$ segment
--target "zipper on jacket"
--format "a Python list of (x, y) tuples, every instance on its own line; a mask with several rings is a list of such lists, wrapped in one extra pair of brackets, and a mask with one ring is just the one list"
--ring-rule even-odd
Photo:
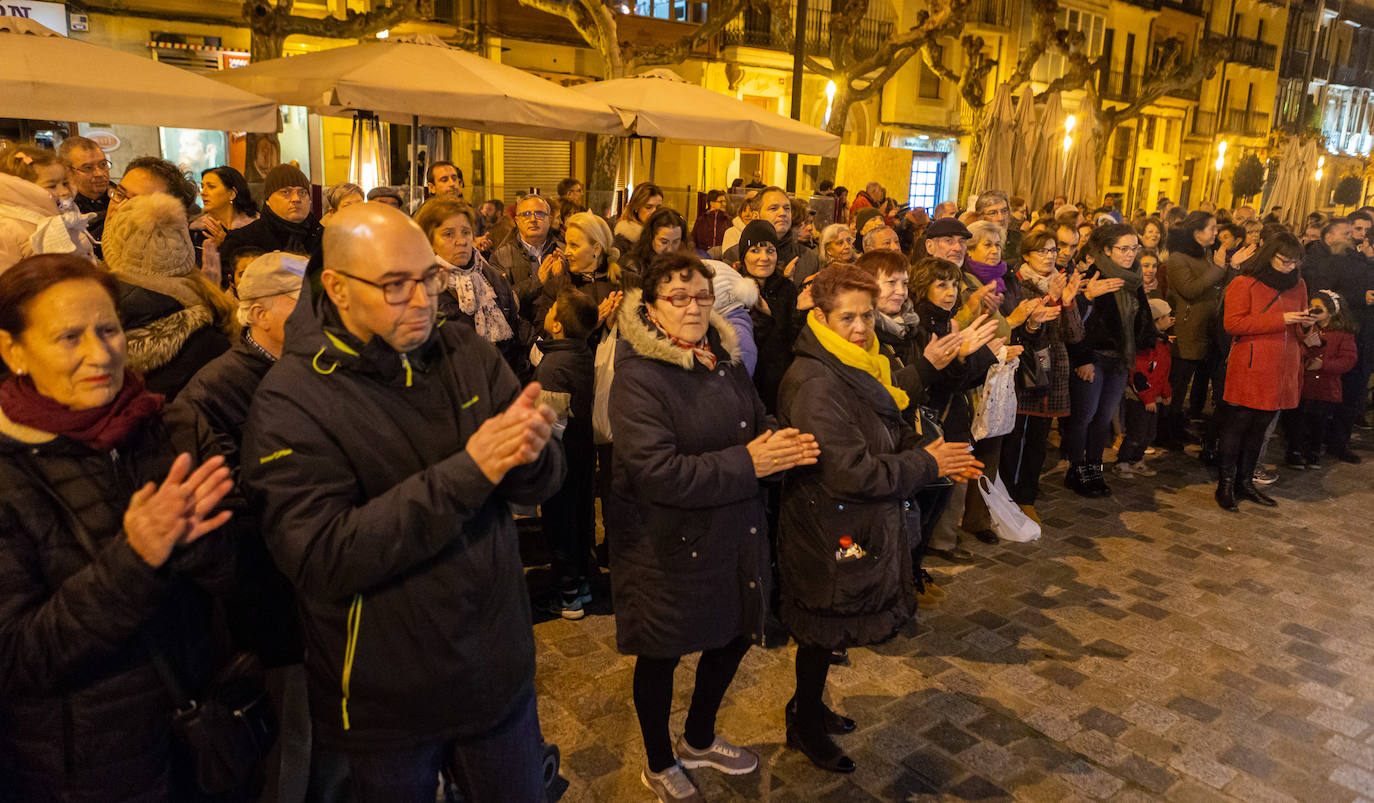
[(412, 387), (413, 375), (412, 367), (406, 354), (401, 354), (400, 356), (402, 364), (405, 370), (406, 379), (405, 386)]
[(349, 609), (347, 628), (347, 635), (343, 666), (341, 686), (342, 694), (341, 705), (343, 730), (349, 730), (351, 726), (348, 708), (350, 696), (349, 689), (361, 618), (362, 606), (362, 594), (355, 594)]

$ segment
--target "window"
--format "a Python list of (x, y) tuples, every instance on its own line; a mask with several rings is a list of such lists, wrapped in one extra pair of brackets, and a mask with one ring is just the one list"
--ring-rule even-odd
[(936, 152), (916, 152), (913, 156), (910, 178), (909, 201), (911, 206), (925, 209), (928, 213), (940, 202), (943, 174), (944, 154)]
[[(941, 95), (941, 89), (942, 79), (926, 65), (925, 60), (921, 59), (919, 65), (919, 80), (918, 97), (928, 99), (939, 99)], [(943, 49), (938, 46), (931, 46), (931, 57), (934, 62), (940, 63), (943, 58)]]
[(1145, 117), (1145, 127), (1144, 142), (1149, 144), (1144, 147), (1153, 150), (1159, 150), (1157, 118), (1152, 116)]
[[(1084, 32), (1088, 56), (1095, 59), (1102, 54), (1105, 29), (1105, 17), (1073, 9), (1061, 9), (1056, 16), (1057, 27)], [(1039, 58), (1032, 73), (1032, 80), (1047, 83), (1065, 73), (1065, 62), (1063, 56), (1056, 54), (1047, 54)], [(1031, 20), (1030, 3), (1023, 4), (1022, 36), (1021, 41), (1029, 41), (1031, 37)]]
[(1130, 157), (1131, 141), (1134, 129), (1130, 127), (1120, 127), (1115, 131), (1112, 152), (1109, 184), (1115, 186), (1123, 185), (1125, 181), (1127, 163)]

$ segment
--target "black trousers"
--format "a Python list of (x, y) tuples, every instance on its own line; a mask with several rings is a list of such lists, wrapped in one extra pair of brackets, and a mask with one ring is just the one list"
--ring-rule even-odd
[(1001, 478), (1013, 500), (1020, 505), (1034, 505), (1038, 497), (1040, 477), (1047, 457), (1048, 437), (1055, 419), (1050, 417), (1017, 414), (1014, 430), (1002, 439), (1002, 450), (999, 468)]
[(1344, 452), (1348, 447), (1350, 433), (1340, 420), (1343, 409), (1342, 403), (1304, 399), (1297, 409), (1285, 411), (1280, 415), (1286, 437), (1288, 455), (1314, 460), (1318, 458), (1324, 445), (1333, 453)]
[(1146, 448), (1154, 441), (1156, 432), (1158, 413), (1147, 410), (1145, 404), (1138, 400), (1128, 398), (1123, 401), (1123, 414), (1125, 433), (1122, 444), (1118, 452), (1118, 463), (1136, 463), (1144, 458)]
[[(674, 765), (675, 758), (669, 733), (669, 721), (673, 696), (674, 676), (680, 657), (658, 658), (639, 656), (636, 660), (633, 679), (633, 696), (650, 771), (661, 772)], [(694, 690), (684, 730), (685, 739), (693, 748), (706, 749), (715, 740), (715, 718), (726, 691), (751, 643), (747, 637), (740, 637), (723, 646), (702, 652), (697, 667)]]
[(552, 573), (560, 591), (576, 590), (577, 586), (595, 572), (595, 495), (596, 453), (589, 437), (583, 442), (565, 441), (565, 453), (569, 467), (562, 487), (541, 505), (541, 525), (552, 552)]
[(823, 719), (825, 707), (823, 701), (823, 695), (830, 665), (831, 651), (823, 648), (799, 644), (795, 660), (796, 688), (794, 695), (797, 726), (804, 731), (815, 734), (823, 732)]
[(1219, 465), (1222, 476), (1233, 475), (1242, 480), (1247, 480), (1253, 476), (1268, 427), (1276, 414), (1273, 410), (1259, 410), (1237, 405), (1228, 405), (1221, 427), (1219, 450)]

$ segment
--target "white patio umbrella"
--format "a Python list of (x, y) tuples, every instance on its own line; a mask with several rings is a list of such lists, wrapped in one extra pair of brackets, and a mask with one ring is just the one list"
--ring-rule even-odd
[(1011, 158), (1012, 164), (1012, 192), (1029, 199), (1032, 204), (1038, 204), (1040, 199), (1033, 197), (1033, 164), (1038, 131), (1033, 89), (1028, 82), (1024, 88), (1013, 117)]
[(135, 55), (68, 38), (26, 18), (0, 17), (0, 117), (5, 117), (255, 132), (276, 131), (278, 127), (276, 102), (222, 84), (201, 75)]
[(1065, 193), (1065, 156), (1064, 143), (1065, 131), (1062, 107), (1058, 93), (1049, 95), (1040, 122), (1039, 136), (1036, 144), (1033, 177), (1034, 196), (1040, 201), (1049, 200)]
[(1320, 196), (1321, 183), (1315, 179), (1315, 173), (1318, 167), (1320, 156), (1316, 140), (1312, 138), (1301, 146), (1298, 162), (1298, 172), (1295, 178), (1297, 185), (1296, 196), (1292, 212), (1292, 225), (1296, 226), (1302, 222), (1306, 215), (1323, 206), (1323, 200)]
[(667, 70), (655, 70), (640, 76), (602, 81), (574, 86), (572, 91), (610, 106), (618, 112), (625, 128), (640, 136), (674, 140), (689, 144), (753, 149), (834, 157), (839, 155), (840, 138), (814, 127), (729, 96), (689, 83)]
[(1076, 117), (1076, 125), (1073, 133), (1074, 141), (1068, 154), (1066, 167), (1067, 177), (1065, 191), (1070, 202), (1086, 201), (1091, 205), (1096, 204), (1098, 189), (1098, 174), (1099, 164), (1097, 158), (1098, 135), (1094, 109), (1096, 105), (1096, 88), (1089, 82), (1079, 113)]
[(982, 150), (974, 172), (970, 177), (968, 186), (971, 193), (995, 189), (1011, 192), (1012, 186), (1013, 116), (1010, 89), (1006, 83), (1000, 83), (995, 90), (993, 99), (984, 118), (985, 129)]
[(1282, 209), (1282, 219), (1287, 223), (1293, 224), (1293, 215), (1299, 214), (1294, 209), (1297, 198), (1300, 145), (1295, 137), (1288, 137), (1281, 149), (1278, 159), (1277, 174), (1268, 197), (1264, 203), (1265, 210), (1279, 205)]

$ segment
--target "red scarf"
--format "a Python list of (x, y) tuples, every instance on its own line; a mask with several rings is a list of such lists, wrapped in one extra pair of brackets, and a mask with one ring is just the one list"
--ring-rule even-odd
[(648, 319), (669, 342), (678, 348), (692, 352), (695, 358), (699, 362), (708, 370), (713, 370), (717, 363), (717, 357), (709, 347), (708, 339), (704, 336), (698, 343), (688, 343), (667, 332), (652, 313), (646, 307), (645, 311)]
[(163, 406), (164, 396), (146, 391), (143, 381), (131, 372), (126, 371), (122, 389), (111, 403), (97, 408), (74, 410), (38, 392), (30, 377), (13, 375), (0, 384), (0, 405), (6, 417), (15, 423), (68, 438), (98, 450), (107, 450), (121, 443), (142, 420), (159, 412)]

